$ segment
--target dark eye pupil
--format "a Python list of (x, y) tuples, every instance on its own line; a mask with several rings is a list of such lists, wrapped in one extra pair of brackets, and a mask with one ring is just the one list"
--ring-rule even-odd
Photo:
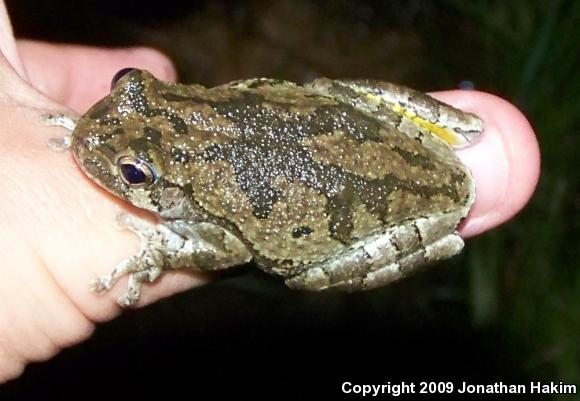
[(111, 90), (119, 80), (124, 76), (136, 68), (129, 67), (119, 70), (113, 77), (111, 83)]
[(147, 176), (142, 169), (137, 166), (133, 164), (121, 164), (120, 167), (121, 173), (127, 182), (131, 184), (141, 184), (147, 182)]

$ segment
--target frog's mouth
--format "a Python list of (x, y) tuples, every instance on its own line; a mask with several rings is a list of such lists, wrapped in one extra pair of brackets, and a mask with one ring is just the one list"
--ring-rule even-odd
[(127, 187), (112, 170), (117, 168), (109, 162), (96, 155), (81, 157), (75, 153), (75, 160), (83, 172), (90, 178), (100, 186), (112, 193), (125, 199), (127, 195)]

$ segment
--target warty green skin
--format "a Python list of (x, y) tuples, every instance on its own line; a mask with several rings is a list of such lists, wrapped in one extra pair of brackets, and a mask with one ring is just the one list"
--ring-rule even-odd
[[(234, 82), (214, 88), (161, 82), (145, 71), (133, 70), (118, 81), (109, 95), (92, 107), (77, 123), (72, 136), (72, 150), (82, 170), (98, 184), (136, 206), (151, 211), (159, 217), (159, 225), (150, 225), (131, 217), (122, 217), (123, 224), (141, 236), (143, 252), (122, 262), (113, 272), (94, 281), (94, 289), (101, 292), (111, 287), (119, 276), (130, 274), (129, 290), (119, 302), (127, 306), (137, 301), (141, 282), (155, 280), (164, 270), (184, 267), (203, 271), (223, 269), (253, 260), (265, 271), (283, 276), (290, 287), (319, 290), (324, 289), (363, 290), (387, 284), (426, 264), (458, 253), (464, 244), (454, 230), (474, 202), (474, 185), (469, 170), (460, 162), (450, 146), (429, 131), (430, 124), (447, 128), (468, 145), (483, 131), (481, 120), (407, 88), (383, 82), (317, 80), (302, 86), (285, 81), (254, 79)], [(118, 159), (128, 155), (147, 163), (155, 173), (155, 181), (147, 186), (131, 186), (119, 176)]]

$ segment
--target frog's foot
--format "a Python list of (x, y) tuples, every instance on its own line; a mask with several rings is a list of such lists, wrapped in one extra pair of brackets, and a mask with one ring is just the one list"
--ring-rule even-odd
[(424, 266), (452, 256), (460, 252), (464, 244), (463, 240), (453, 229), (456, 224), (456, 216), (443, 215), (439, 217), (420, 219), (399, 227), (393, 228), (353, 246), (344, 254), (340, 257), (310, 266), (303, 272), (286, 280), (286, 284), (292, 288), (312, 290), (338, 289), (348, 291), (366, 290), (386, 285), (418, 270)]
[[(64, 128), (72, 132), (76, 125), (76, 121), (74, 118), (67, 116), (63, 114), (44, 114), (42, 118), (43, 123), (48, 126), (56, 126)], [(72, 134), (68, 134), (63, 137), (59, 138), (49, 138), (48, 145), (52, 150), (57, 151), (63, 151), (67, 149), (71, 146), (72, 140)]]
[(125, 275), (129, 275), (127, 290), (117, 301), (120, 306), (127, 307), (135, 303), (139, 300), (141, 287), (142, 283), (147, 282), (153, 282), (162, 274), (162, 269), (154, 264), (149, 264), (145, 261), (152, 259), (150, 255), (145, 251), (138, 256), (129, 258), (120, 263), (111, 273), (97, 277), (91, 283), (91, 290), (97, 293), (101, 293), (110, 289), (119, 278)]
[(140, 238), (141, 248), (138, 254), (128, 258), (120, 263), (109, 273), (95, 278), (91, 283), (91, 290), (97, 293), (101, 293), (110, 289), (121, 276), (129, 275), (127, 290), (118, 300), (119, 305), (126, 307), (135, 303), (139, 300), (141, 287), (144, 282), (154, 282), (161, 274), (164, 268), (164, 261), (162, 248), (166, 243), (171, 241), (175, 242), (177, 237), (177, 242), (182, 243), (183, 239), (176, 234), (162, 226), (151, 224), (133, 217), (125, 213), (118, 213), (115, 221), (118, 228), (131, 230)]
[(221, 228), (207, 223), (199, 223), (175, 221), (171, 221), (166, 224), (153, 224), (124, 213), (119, 213), (116, 218), (116, 225), (120, 228), (128, 229), (136, 234), (140, 238), (141, 248), (138, 254), (128, 258), (120, 263), (108, 274), (98, 277), (92, 281), (91, 288), (94, 292), (101, 293), (108, 290), (123, 276), (128, 275), (127, 291), (118, 300), (119, 305), (126, 307), (134, 304), (139, 300), (142, 283), (153, 282), (166, 270), (187, 267), (196, 271), (209, 271), (223, 269), (249, 261), (251, 257), (250, 253), (238, 239)]

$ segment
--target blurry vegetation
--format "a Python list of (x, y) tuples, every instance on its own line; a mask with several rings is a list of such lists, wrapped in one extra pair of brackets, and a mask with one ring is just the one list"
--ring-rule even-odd
[[(580, 383), (580, 179), (578, 156), (580, 145), (580, 1), (555, 1), (551, 2), (518, 0), (513, 2), (493, 1), (442, 1), (437, 4), (456, 9), (464, 18), (471, 21), (472, 35), (463, 38), (464, 46), (447, 46), (442, 49), (468, 48), (475, 45), (481, 55), (472, 55), (481, 66), (475, 82), (479, 88), (501, 95), (518, 105), (528, 117), (538, 136), (542, 154), (542, 172), (539, 187), (529, 206), (509, 224), (470, 242), (469, 256), (472, 288), (472, 308), (476, 323), (498, 326), (510, 342), (522, 346), (524, 368), (534, 376), (551, 377), (574, 383)], [(461, 64), (461, 57), (439, 53), (439, 49), (432, 53)]]

